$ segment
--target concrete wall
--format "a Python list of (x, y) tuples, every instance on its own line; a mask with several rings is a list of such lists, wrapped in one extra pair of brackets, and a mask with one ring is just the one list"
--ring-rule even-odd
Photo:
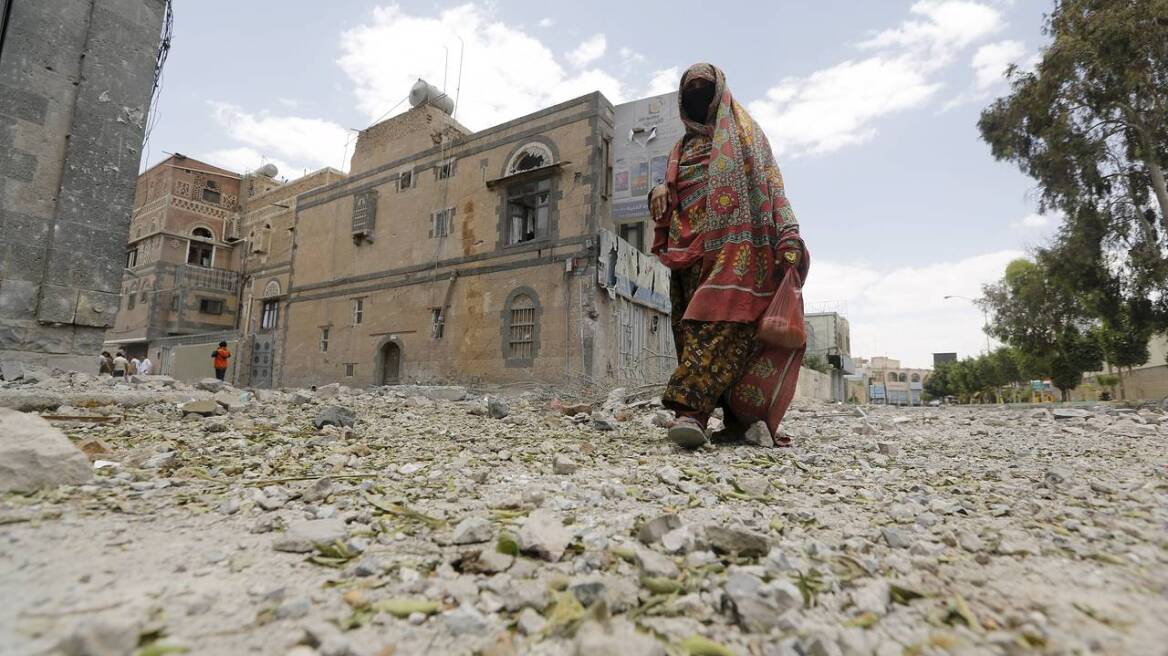
[[(187, 382), (196, 382), (205, 378), (210, 378), (216, 376), (210, 354), (217, 348), (218, 341), (204, 344), (190, 344), (171, 347), (164, 356), (165, 360), (163, 370), (159, 372)], [(225, 379), (229, 382), (234, 381), (236, 377), (238, 354), (238, 342), (231, 339), (228, 343), (228, 348), (232, 353)]]
[(832, 401), (832, 383), (830, 375), (806, 368), (801, 368), (796, 389), (795, 399), (803, 401)]
[(141, 145), (148, 110), (164, 6), (163, 0), (40, 0), (13, 3), (0, 58), (0, 356), (88, 369), (116, 313)]

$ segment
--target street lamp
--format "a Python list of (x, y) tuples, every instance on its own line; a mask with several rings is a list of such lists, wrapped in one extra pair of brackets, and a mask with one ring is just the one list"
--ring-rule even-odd
[[(986, 354), (990, 354), (990, 338), (988, 330), (988, 314), (985, 308), (983, 306), (983, 331), (986, 336)], [(969, 301), (972, 303), (976, 304), (977, 300), (966, 296), (956, 295), (948, 295), (944, 296), (944, 300), (957, 299), (961, 299)]]

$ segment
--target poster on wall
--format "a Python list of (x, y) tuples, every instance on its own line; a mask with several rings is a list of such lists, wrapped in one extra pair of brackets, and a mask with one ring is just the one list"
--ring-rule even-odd
[(675, 93), (668, 93), (615, 106), (613, 161), (614, 177), (612, 211), (613, 220), (621, 223), (637, 220), (650, 220), (646, 197), (650, 189), (664, 180), (668, 157), (674, 145), (685, 132), (678, 115)]

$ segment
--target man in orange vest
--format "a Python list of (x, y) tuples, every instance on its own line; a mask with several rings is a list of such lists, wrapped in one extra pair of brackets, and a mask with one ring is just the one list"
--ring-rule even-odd
[(225, 380), (225, 376), (228, 366), (228, 360), (232, 354), (228, 349), (226, 341), (221, 341), (216, 350), (212, 353), (213, 363), (216, 378), (221, 381)]

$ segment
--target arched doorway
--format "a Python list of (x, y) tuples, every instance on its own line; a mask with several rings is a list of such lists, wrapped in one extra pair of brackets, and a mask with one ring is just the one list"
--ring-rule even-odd
[(383, 345), (381, 351), (381, 379), (380, 383), (383, 385), (394, 385), (400, 383), (401, 357), (401, 348), (394, 342), (390, 341)]

